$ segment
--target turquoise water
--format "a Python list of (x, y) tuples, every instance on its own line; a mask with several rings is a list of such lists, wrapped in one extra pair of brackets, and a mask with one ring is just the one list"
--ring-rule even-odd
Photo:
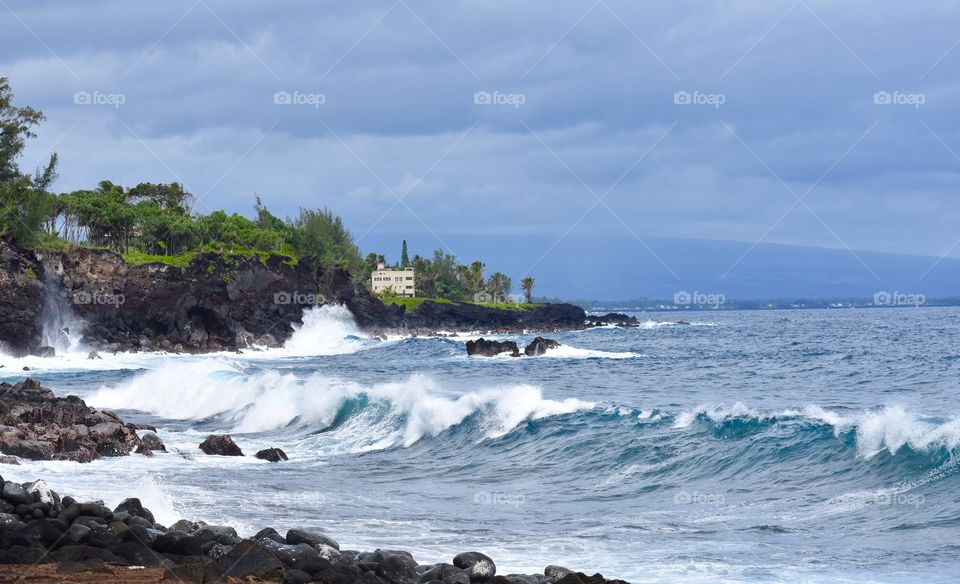
[[(637, 582), (788, 581), (952, 581), (960, 566), (960, 480), (957, 472), (960, 309), (938, 308), (874, 310), (660, 313), (637, 315), (645, 325), (635, 329), (605, 328), (551, 335), (565, 346), (540, 358), (467, 359), (462, 337), (370, 339), (356, 331), (344, 310), (327, 307), (313, 314), (284, 350), (201, 356), (118, 355), (91, 362), (77, 355), (50, 360), (4, 358), (3, 379), (21, 378), (23, 365), (59, 394), (77, 393), (94, 406), (118, 409), (127, 420), (154, 423), (172, 452), (149, 459), (137, 456), (91, 463), (32, 463), (1, 469), (5, 479), (45, 477), (55, 489), (114, 502), (137, 493), (163, 522), (185, 517), (232, 525), (249, 534), (266, 525), (322, 527), (349, 549), (409, 548), (421, 562), (447, 560), (459, 551), (482, 550), (497, 560), (501, 572), (537, 572), (551, 563)], [(231, 432), (247, 454), (277, 445), (291, 456), (287, 463), (203, 456), (195, 447), (209, 432)], [(504, 337), (528, 342), (533, 334)], [(690, 320), (689, 326), (657, 321)]]

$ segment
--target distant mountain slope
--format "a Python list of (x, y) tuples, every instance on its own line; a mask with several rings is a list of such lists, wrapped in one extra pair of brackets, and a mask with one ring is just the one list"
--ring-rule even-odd
[[(634, 238), (615, 236), (589, 237), (572, 234), (559, 243), (537, 263), (530, 273), (537, 278), (536, 294), (550, 297), (619, 300), (643, 298), (670, 299), (679, 291), (725, 294), (726, 298), (743, 300), (777, 298), (833, 298), (870, 297), (881, 291), (924, 294), (929, 298), (960, 295), (960, 260), (944, 259), (925, 275), (938, 258), (857, 251), (858, 260), (850, 251), (842, 250), (760, 243), (751, 249), (750, 243), (712, 240), (647, 239), (646, 243), (656, 253), (656, 257)], [(441, 234), (442, 238), (462, 260), (484, 259), (490, 269), (502, 271), (513, 277), (515, 289), (519, 279), (556, 240), (553, 236), (485, 235)], [(426, 254), (440, 245), (434, 236), (370, 235), (360, 244), (365, 252), (375, 249), (386, 254), (391, 261), (398, 258), (402, 238), (406, 237), (412, 253)]]

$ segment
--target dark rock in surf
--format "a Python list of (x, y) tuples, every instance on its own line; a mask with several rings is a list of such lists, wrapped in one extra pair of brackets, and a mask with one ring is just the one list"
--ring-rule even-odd
[(546, 353), (547, 349), (554, 349), (559, 347), (560, 343), (554, 340), (537, 336), (525, 349), (524, 354), (528, 356), (540, 356)]
[(621, 313), (607, 313), (609, 314), (588, 317), (590, 323), (594, 326), (613, 325), (630, 328), (639, 326), (639, 322), (636, 317), (631, 316)]
[(199, 446), (200, 450), (209, 455), (236, 456), (243, 456), (243, 452), (240, 448), (234, 441), (230, 435), (209, 435)]
[(141, 437), (142, 446), (152, 451), (166, 451), (165, 445), (156, 433), (148, 432)]
[(272, 462), (288, 461), (288, 457), (282, 449), (276, 448), (275, 447), (258, 451), (255, 455), (256, 458)]
[(486, 580), (492, 578), (496, 573), (496, 566), (492, 559), (484, 554), (477, 552), (464, 552), (454, 557), (453, 561), (453, 565), (466, 571), (472, 581), (479, 580)]
[(466, 347), (468, 356), (479, 356), (492, 357), (503, 353), (507, 353), (513, 357), (520, 357), (520, 352), (518, 346), (514, 341), (498, 341), (481, 339), (466, 341)]
[(56, 356), (56, 349), (51, 346), (41, 346), (36, 352), (36, 356), (44, 358), (51, 358)]

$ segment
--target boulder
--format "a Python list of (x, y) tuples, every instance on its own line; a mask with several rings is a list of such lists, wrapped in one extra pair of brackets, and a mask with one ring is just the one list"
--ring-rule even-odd
[(99, 360), (103, 358), (98, 354), (96, 350), (91, 350), (88, 354), (87, 359), (90, 360)]
[(36, 356), (44, 358), (51, 358), (56, 356), (56, 349), (51, 346), (40, 346), (36, 352)]
[(127, 426), (115, 413), (90, 408), (77, 396), (58, 397), (34, 379), (27, 379), (13, 385), (0, 382), (0, 449), (6, 454), (32, 460), (70, 460), (78, 462), (89, 462), (103, 456), (124, 456), (132, 453), (141, 442), (135, 431)]
[(241, 579), (255, 578), (268, 581), (284, 581), (285, 571), (283, 564), (275, 555), (253, 540), (245, 539), (240, 542), (227, 553), (219, 559), (218, 563), (225, 577)]
[(114, 509), (113, 513), (127, 513), (131, 516), (139, 517), (145, 519), (151, 524), (155, 523), (155, 519), (152, 513), (149, 509), (144, 508), (141, 502), (138, 498), (128, 498), (123, 501)]
[(11, 481), (6, 481), (0, 493), (0, 497), (12, 504), (22, 504), (27, 505), (33, 502), (33, 496), (21, 485)]
[(276, 448), (275, 447), (258, 451), (255, 455), (256, 458), (273, 462), (287, 461), (288, 457), (282, 449)]
[(528, 356), (539, 356), (544, 354), (549, 349), (554, 349), (559, 347), (560, 343), (554, 340), (541, 337), (538, 336), (532, 340), (524, 350), (524, 354)]
[(322, 545), (328, 546), (339, 551), (340, 547), (338, 543), (330, 537), (320, 533), (307, 531), (298, 529), (292, 529), (287, 532), (286, 538), (286, 542), (290, 544), (306, 543), (316, 548)]
[(518, 346), (514, 341), (498, 341), (481, 339), (466, 341), (466, 347), (468, 356), (479, 356), (492, 357), (503, 353), (507, 353), (513, 357), (520, 357), (520, 352)]
[(496, 573), (496, 566), (491, 558), (479, 552), (464, 552), (454, 557), (453, 561), (453, 565), (464, 570), (468, 573), (471, 581), (476, 580), (485, 580), (493, 577)]
[(235, 456), (243, 456), (243, 452), (240, 448), (234, 441), (230, 435), (210, 435), (198, 446), (204, 453), (210, 455)]
[(444, 584), (470, 584), (470, 579), (469, 575), (466, 571), (451, 564), (442, 563), (433, 567), (421, 574), (419, 582), (424, 583), (436, 581), (444, 582)]
[(165, 445), (159, 437), (154, 432), (145, 432), (141, 438), (141, 442), (143, 446), (151, 451), (166, 451)]
[(418, 582), (418, 574), (416, 570), (417, 564), (412, 559), (399, 554), (392, 554), (387, 557), (377, 565), (375, 572), (376, 575), (390, 584), (414, 584)]

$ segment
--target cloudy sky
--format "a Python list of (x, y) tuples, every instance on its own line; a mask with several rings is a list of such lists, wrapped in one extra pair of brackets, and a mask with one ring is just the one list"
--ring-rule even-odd
[[(302, 206), (329, 206), (343, 215), (364, 249), (395, 234), (437, 245), (462, 234), (491, 236), (488, 264), (509, 253), (533, 264), (562, 237), (621, 234), (643, 255), (657, 238), (699, 238), (959, 257), (960, 85), (960, 13), (951, 1), (884, 2), (803, 0), (634, 2), (625, 0), (495, 1), (354, 0), (350, 2), (201, 0), (137, 1), (0, 0), (0, 75), (10, 77), (19, 102), (41, 108), (48, 118), (23, 162), (27, 166), (53, 148), (61, 155), (60, 191), (91, 187), (104, 178), (130, 186), (141, 181), (181, 181), (197, 196), (196, 211), (220, 208), (250, 213), (255, 192), (282, 216)], [(497, 237), (521, 234), (533, 242), (520, 251), (496, 246)]]

